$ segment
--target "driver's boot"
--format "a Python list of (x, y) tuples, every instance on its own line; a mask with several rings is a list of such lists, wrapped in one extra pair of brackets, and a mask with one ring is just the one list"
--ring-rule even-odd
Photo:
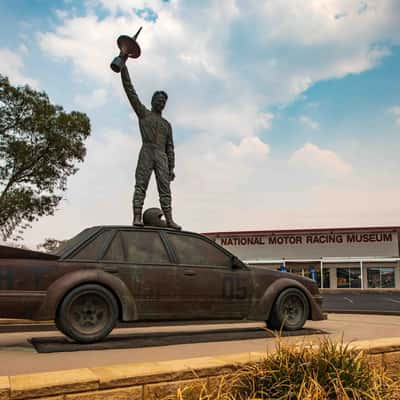
[(163, 211), (165, 218), (167, 226), (168, 227), (176, 230), (180, 230), (182, 229), (181, 226), (180, 226), (173, 221), (172, 214), (172, 210), (170, 209), (164, 209)]
[(144, 226), (143, 222), (142, 221), (142, 208), (135, 207), (134, 210), (133, 208), (134, 214), (133, 225), (136, 226)]

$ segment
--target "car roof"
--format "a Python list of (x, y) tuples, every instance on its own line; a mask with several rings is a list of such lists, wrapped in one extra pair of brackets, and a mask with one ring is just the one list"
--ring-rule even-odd
[(186, 234), (204, 237), (210, 241), (213, 241), (201, 234), (193, 232), (188, 231), (176, 230), (171, 228), (154, 226), (142, 226), (138, 227), (130, 225), (100, 225), (86, 228), (65, 243), (54, 252), (52, 253), (62, 259), (68, 258), (73, 252), (86, 242), (91, 240), (95, 236), (104, 231), (111, 230), (121, 230), (128, 231), (126, 230), (137, 231), (161, 231)]
[(100, 226), (95, 226), (87, 228), (88, 229), (96, 231), (107, 230), (130, 230), (145, 231), (145, 230), (162, 231), (189, 234), (204, 236), (203, 234), (195, 232), (183, 230), (177, 230), (172, 228), (164, 227), (153, 226), (147, 225), (143, 226), (123, 225), (98, 225)]

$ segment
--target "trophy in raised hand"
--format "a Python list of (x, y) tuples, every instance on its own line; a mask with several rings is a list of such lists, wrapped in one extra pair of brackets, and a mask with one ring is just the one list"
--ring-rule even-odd
[(140, 27), (136, 34), (132, 37), (126, 36), (128, 35), (123, 35), (119, 36), (117, 40), (117, 44), (120, 50), (120, 54), (113, 60), (110, 66), (113, 71), (117, 73), (120, 73), (123, 66), (128, 58), (137, 58), (141, 55), (141, 50), (136, 40), (139, 34), (143, 27)]

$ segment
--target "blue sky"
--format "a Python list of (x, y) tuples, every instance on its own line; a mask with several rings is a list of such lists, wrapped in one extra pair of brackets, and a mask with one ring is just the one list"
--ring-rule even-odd
[[(92, 123), (92, 134), (87, 144), (88, 154), (78, 173), (69, 179), (68, 189), (55, 216), (41, 219), (25, 235), (27, 243), (38, 243), (45, 237), (67, 238), (87, 226), (101, 224), (129, 224), (131, 220), (131, 199), (134, 182), (133, 176), (140, 144), (137, 122), (128, 105), (118, 76), (109, 69), (109, 63), (117, 53), (115, 41), (119, 34), (134, 34), (140, 25), (144, 28), (139, 38), (143, 55), (137, 60), (128, 60), (128, 68), (142, 101), (147, 105), (154, 90), (165, 89), (170, 95), (164, 115), (173, 125), (176, 151), (176, 179), (172, 186), (176, 218), (186, 229), (195, 231), (385, 225), (400, 225), (400, 190), (398, 183), (400, 136), (400, 3), (396, 0), (274, 0), (265, 1), (247, 0), (207, 0), (203, 2), (178, 0), (56, 0), (15, 0), (0, 2), (0, 72), (17, 84), (29, 84), (47, 92), (52, 100), (68, 110), (76, 109), (88, 113)], [(153, 178), (144, 206), (158, 206), (158, 198)]]

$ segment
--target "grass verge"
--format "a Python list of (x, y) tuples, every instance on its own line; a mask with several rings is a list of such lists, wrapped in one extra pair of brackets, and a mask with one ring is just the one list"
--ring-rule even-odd
[(285, 344), (277, 337), (276, 351), (266, 355), (263, 361), (249, 364), (239, 369), (235, 373), (214, 379), (212, 384), (204, 384), (199, 387), (188, 386), (177, 390), (176, 394), (164, 399), (173, 400), (255, 400), (268, 399), (291, 400), (345, 400), (349, 399), (372, 400), (400, 400), (400, 387), (398, 378), (394, 375), (390, 375), (383, 367), (373, 365), (367, 354), (350, 348), (342, 342), (337, 343), (328, 338), (321, 339), (318, 345), (305, 346), (296, 346)]

